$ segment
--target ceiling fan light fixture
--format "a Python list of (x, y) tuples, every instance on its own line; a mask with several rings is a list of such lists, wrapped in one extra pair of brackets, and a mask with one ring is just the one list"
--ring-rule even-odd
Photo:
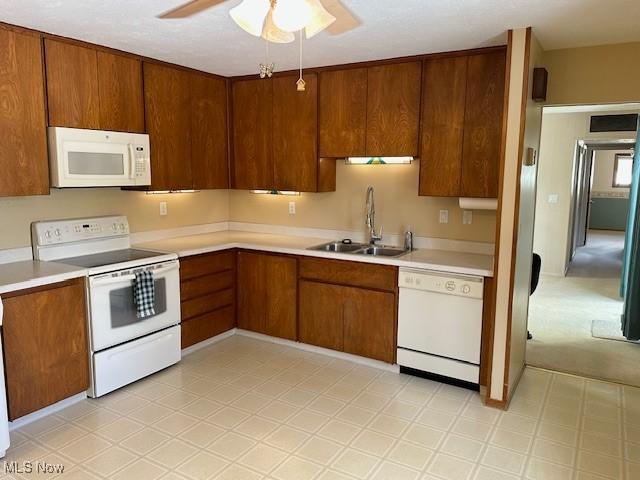
[(248, 33), (257, 37), (262, 35), (265, 19), (271, 7), (270, 0), (243, 0), (240, 4), (229, 11), (230, 16), (236, 23), (239, 26)]
[(277, 0), (273, 13), (273, 23), (281, 30), (288, 32), (294, 32), (302, 29), (310, 22), (312, 10), (307, 0)]
[(294, 41), (295, 37), (294, 33), (290, 32), (286, 32), (280, 29), (274, 24), (273, 19), (273, 10), (270, 10), (267, 15), (265, 20), (264, 27), (262, 34), (262, 38), (263, 38), (270, 42), (277, 43), (290, 43)]
[(329, 26), (336, 21), (336, 18), (325, 9), (320, 0), (307, 0), (311, 10), (311, 18), (305, 28), (306, 39), (311, 38)]

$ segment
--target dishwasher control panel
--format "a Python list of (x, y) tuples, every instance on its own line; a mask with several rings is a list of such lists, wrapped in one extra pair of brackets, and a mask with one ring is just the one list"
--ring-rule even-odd
[(401, 269), (399, 273), (399, 287), (453, 295), (479, 299), (483, 299), (483, 278), (460, 275), (443, 274), (436, 272), (432, 272), (409, 270)]

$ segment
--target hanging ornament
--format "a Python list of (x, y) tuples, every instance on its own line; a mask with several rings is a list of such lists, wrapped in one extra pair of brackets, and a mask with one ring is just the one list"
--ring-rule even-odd
[(269, 61), (269, 41), (265, 39), (265, 63), (259, 63), (259, 75), (261, 79), (270, 78), (272, 77), (274, 69), (274, 63)]
[(300, 41), (299, 58), (299, 78), (296, 83), (297, 91), (300, 92), (304, 92), (306, 89), (306, 83), (303, 78), (303, 68), (302, 64), (303, 58), (303, 32), (301, 29), (299, 32)]

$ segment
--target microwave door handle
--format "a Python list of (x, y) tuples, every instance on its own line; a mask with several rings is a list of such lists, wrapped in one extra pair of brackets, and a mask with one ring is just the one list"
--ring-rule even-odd
[(131, 179), (135, 179), (135, 149), (133, 144), (129, 142), (128, 146), (129, 156), (129, 178)]

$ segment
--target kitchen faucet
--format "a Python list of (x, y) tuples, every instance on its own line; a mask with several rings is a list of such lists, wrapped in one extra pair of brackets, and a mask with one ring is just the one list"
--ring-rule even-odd
[(371, 245), (375, 245), (375, 242), (382, 240), (382, 225), (378, 234), (376, 234), (375, 227), (375, 209), (374, 194), (374, 190), (373, 186), (369, 186), (367, 190), (366, 197), (366, 225), (369, 230), (369, 242)]

